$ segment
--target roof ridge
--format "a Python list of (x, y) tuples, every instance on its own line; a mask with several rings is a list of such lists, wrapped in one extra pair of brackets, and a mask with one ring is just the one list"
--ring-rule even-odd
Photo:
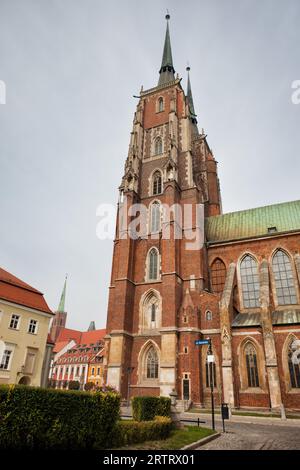
[(300, 199), (297, 200), (287, 201), (279, 203), (272, 204), (268, 204), (263, 206), (253, 207), (255, 208), (244, 209), (236, 211), (233, 211), (222, 214), (217, 215), (208, 217), (205, 219), (210, 219), (227, 216), (229, 215), (241, 213), (245, 212), (254, 211), (260, 209), (268, 208), (273, 207), (280, 206), (297, 203), (300, 203)]

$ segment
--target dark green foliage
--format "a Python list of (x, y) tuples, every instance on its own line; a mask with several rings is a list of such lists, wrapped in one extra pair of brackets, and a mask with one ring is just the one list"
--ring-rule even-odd
[(90, 391), (94, 389), (95, 388), (95, 384), (92, 382), (87, 382), (84, 386), (84, 390), (86, 391)]
[(132, 405), (133, 419), (136, 421), (144, 421), (153, 420), (155, 416), (165, 416), (170, 417), (171, 411), (171, 402), (170, 398), (164, 397), (143, 396), (139, 397), (132, 397)]
[(120, 421), (115, 429), (114, 437), (112, 443), (112, 447), (119, 447), (139, 443), (150, 440), (160, 440), (169, 437), (172, 426), (172, 421), (169, 417), (156, 416), (154, 420), (148, 421)]
[(73, 380), (69, 382), (69, 390), (79, 390), (80, 388), (80, 382), (76, 380)]
[(0, 448), (21, 449), (83, 449), (104, 448), (112, 438), (119, 416), (120, 396), (115, 393), (91, 393), (76, 391), (69, 391), (46, 389), (22, 386), (12, 386), (0, 385)]

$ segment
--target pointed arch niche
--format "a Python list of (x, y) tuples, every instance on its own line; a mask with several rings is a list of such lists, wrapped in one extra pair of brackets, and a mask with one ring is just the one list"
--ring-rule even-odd
[(282, 362), (283, 366), (285, 387), (287, 392), (295, 392), (300, 393), (300, 365), (294, 360), (296, 355), (298, 360), (300, 356), (300, 352), (298, 354), (298, 350), (300, 351), (299, 344), (300, 340), (291, 332), (286, 339), (282, 351)]
[(238, 348), (239, 370), (241, 388), (241, 392), (256, 393), (266, 392), (266, 381), (265, 379), (266, 373), (264, 353), (262, 347), (254, 338), (249, 336), (244, 339)]
[(139, 333), (152, 333), (157, 332), (161, 327), (161, 297), (158, 291), (151, 289), (145, 293), (142, 297), (140, 302), (139, 315)]
[(160, 372), (160, 351), (157, 344), (153, 340), (148, 340), (142, 347), (139, 354), (138, 359), (138, 381), (139, 385), (154, 386), (159, 386)]

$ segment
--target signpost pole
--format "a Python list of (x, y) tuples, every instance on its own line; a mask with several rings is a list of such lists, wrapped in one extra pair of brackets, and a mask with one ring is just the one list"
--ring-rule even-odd
[[(209, 363), (210, 379), (211, 399), (211, 403), (212, 423), (212, 429), (215, 430), (215, 420), (214, 401), (214, 393), (213, 395), (214, 389), (214, 380), (213, 367), (213, 363), (211, 360)], [(208, 355), (212, 356), (212, 352), (211, 339), (209, 339)]]

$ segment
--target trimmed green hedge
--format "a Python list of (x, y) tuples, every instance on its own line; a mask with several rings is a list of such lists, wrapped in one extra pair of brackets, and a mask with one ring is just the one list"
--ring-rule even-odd
[(170, 417), (171, 413), (171, 402), (170, 398), (165, 397), (143, 396), (138, 397), (133, 397), (131, 403), (132, 401), (132, 407), (133, 419), (136, 421), (144, 421), (153, 420), (155, 416), (165, 416)]
[(161, 416), (157, 416), (151, 421), (120, 421), (115, 429), (114, 437), (112, 442), (113, 447), (122, 447), (128, 445), (139, 443), (150, 440), (159, 440), (168, 438), (173, 425), (170, 418)]
[(114, 434), (115, 428), (119, 419), (120, 396), (115, 393), (104, 393), (100, 392), (94, 393), (56, 390), (22, 386), (16, 386), (0, 385), (0, 448), (13, 449), (83, 449), (104, 448)]

